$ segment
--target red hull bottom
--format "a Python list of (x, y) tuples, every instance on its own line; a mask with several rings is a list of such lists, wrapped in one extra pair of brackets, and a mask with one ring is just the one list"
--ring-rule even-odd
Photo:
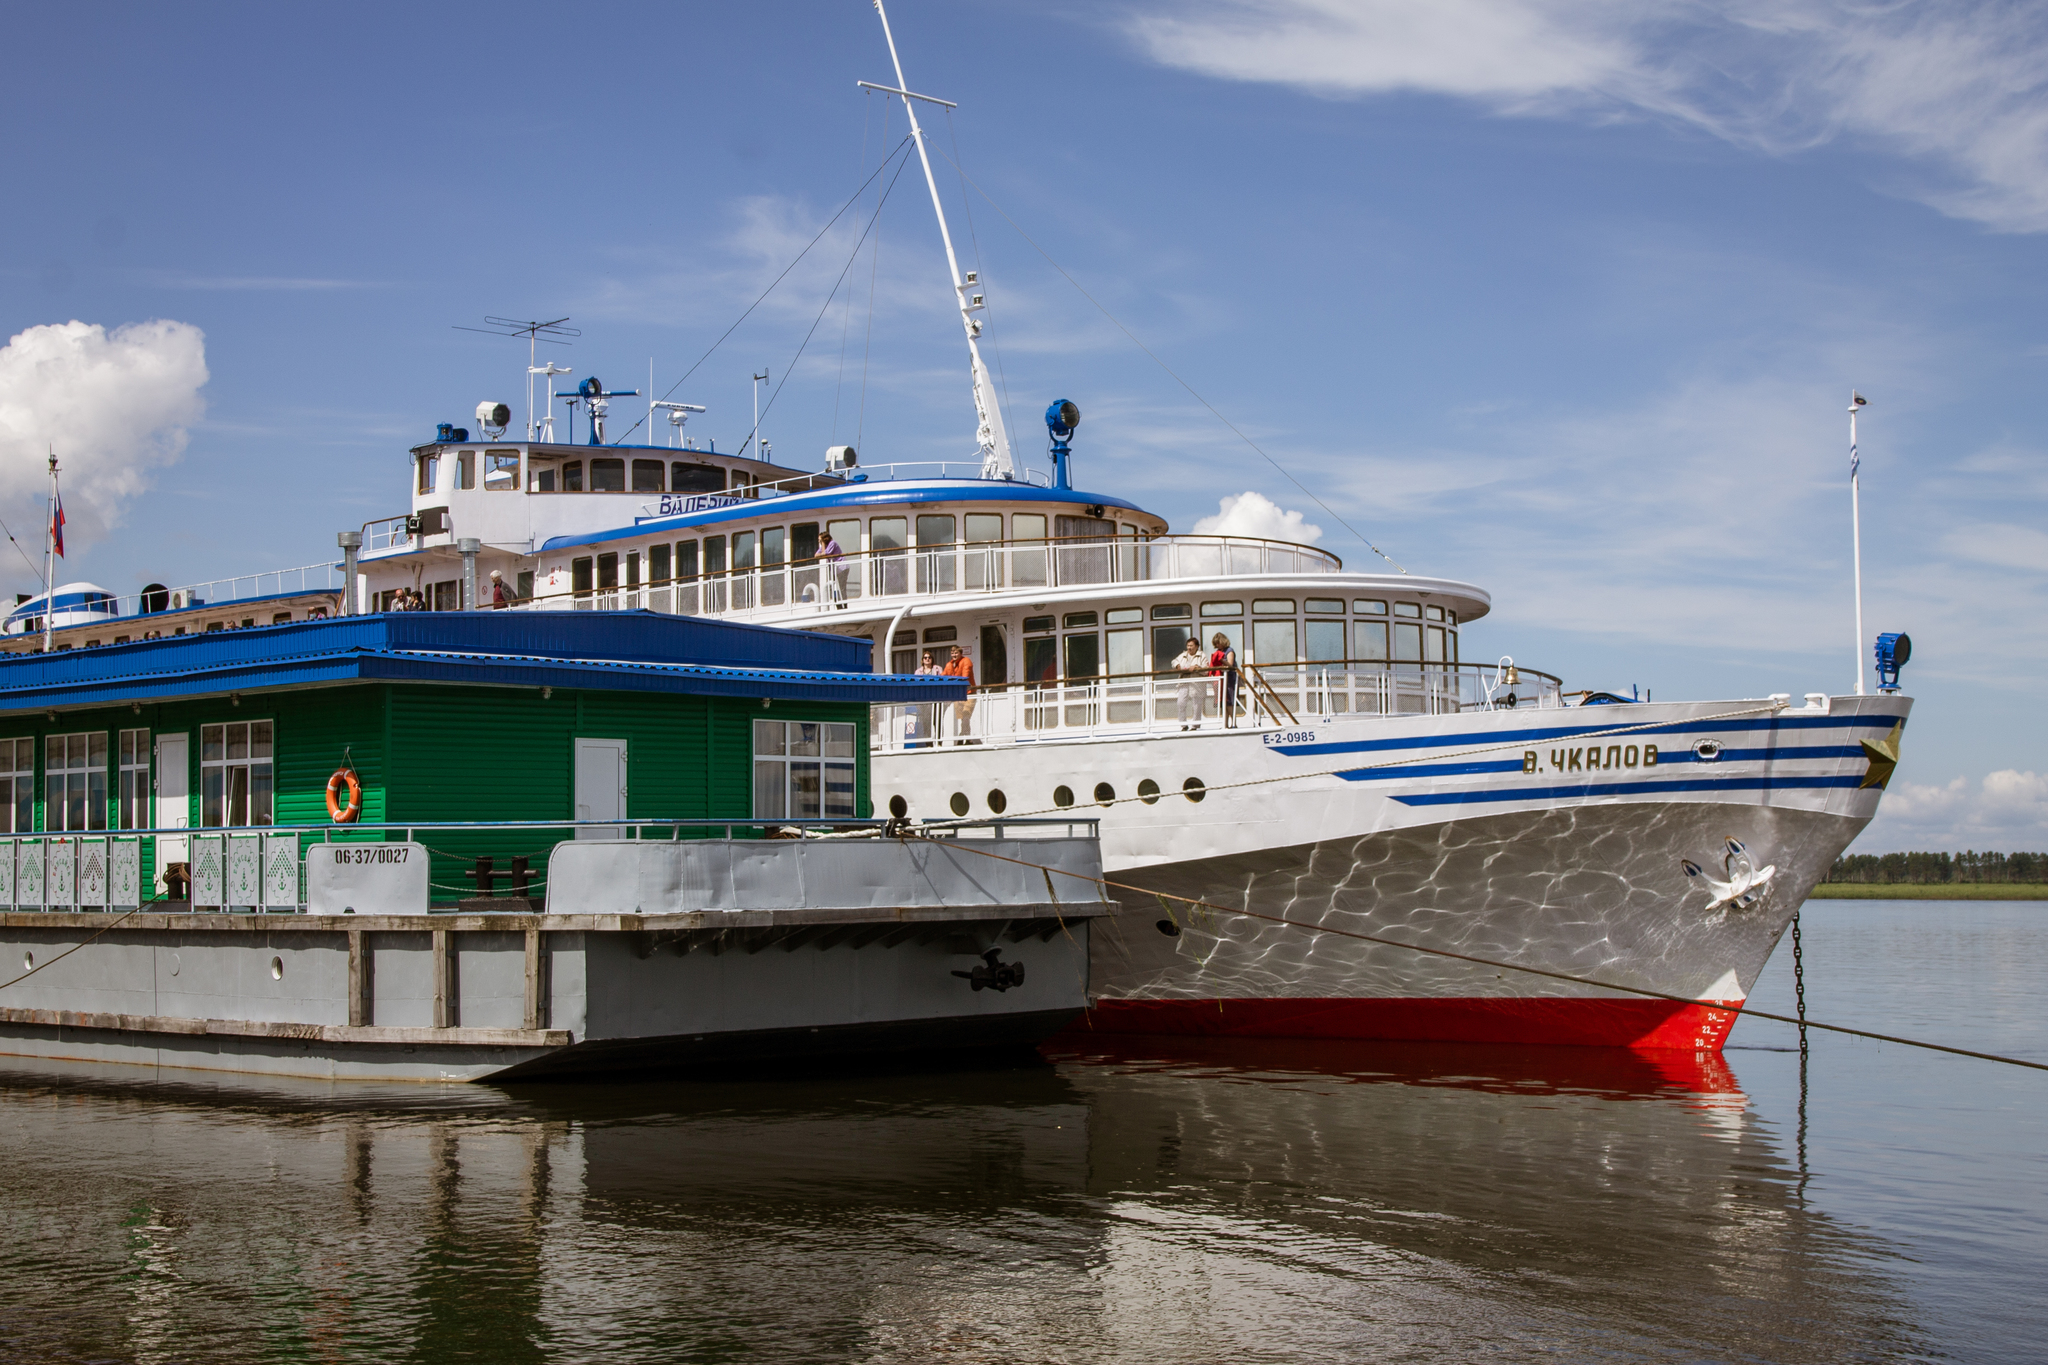
[(1685, 1004), (1645, 999), (1587, 998), (1477, 998), (1427, 999), (1375, 998), (1307, 998), (1101, 1001), (1068, 1029), (1068, 1033), (1385, 1040), (1589, 1046), (1720, 1051), (1738, 1015), (1724, 1002)]

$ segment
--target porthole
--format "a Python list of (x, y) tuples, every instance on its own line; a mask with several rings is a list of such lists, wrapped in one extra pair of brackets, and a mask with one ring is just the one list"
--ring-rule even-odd
[(1141, 781), (1138, 786), (1137, 793), (1141, 800), (1148, 805), (1156, 804), (1160, 795), (1160, 789), (1156, 781), (1148, 778)]
[(270, 972), (273, 980), (281, 980), (284, 973), (284, 965), (280, 957), (274, 956), (271, 961)]
[(1183, 793), (1190, 802), (1199, 802), (1203, 800), (1206, 794), (1205, 785), (1200, 778), (1189, 777), (1183, 784)]
[(986, 800), (987, 805), (991, 812), (999, 815), (1005, 812), (1007, 807), (1007, 798), (1004, 792), (999, 789), (993, 789), (987, 793)]
[(1170, 919), (1162, 919), (1156, 922), (1156, 927), (1161, 934), (1170, 937), (1178, 937), (1181, 933), (1180, 928)]
[(22, 968), (25, 973), (34, 969), (34, 959), (32, 953), (25, 951), (22, 961)]
[(1075, 802), (1074, 795), (1070, 787), (1062, 785), (1055, 788), (1053, 799), (1056, 806), (1063, 809), (1072, 807)]
[(907, 802), (903, 796), (899, 794), (889, 797), (888, 808), (893, 818), (901, 819), (907, 817), (908, 807)]
[(964, 792), (954, 792), (949, 799), (949, 806), (953, 814), (957, 817), (965, 817), (970, 811), (970, 800)]
[(1705, 739), (1696, 742), (1692, 747), (1693, 752), (1700, 762), (1715, 762), (1722, 756), (1723, 746), (1719, 741)]
[(1099, 783), (1095, 786), (1093, 795), (1096, 802), (1106, 806), (1112, 803), (1116, 798), (1116, 794), (1112, 784), (1106, 783)]

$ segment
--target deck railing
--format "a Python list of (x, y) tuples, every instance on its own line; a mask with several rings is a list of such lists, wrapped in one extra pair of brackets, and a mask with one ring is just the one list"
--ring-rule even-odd
[(517, 605), (525, 610), (645, 610), (686, 615), (807, 616), (859, 601), (931, 599), (1018, 589), (1030, 590), (1272, 574), (1333, 573), (1342, 570), (1338, 556), (1303, 545), (1245, 537), (1189, 535), (1152, 538), (1118, 537), (963, 543), (847, 553), (835, 563), (817, 558), (776, 565), (739, 567), (720, 572), (643, 584), (598, 584), (591, 589), (540, 596)]
[(1561, 708), (1561, 680), (1532, 669), (1507, 670), (1495, 665), (1345, 661), (1245, 665), (1233, 688), (1223, 678), (1204, 675), (1190, 682), (1175, 674), (1146, 673), (978, 687), (965, 703), (884, 704), (871, 707), (871, 752), (892, 753), (959, 743), (1002, 745), (1082, 738), (1178, 733), (1189, 723), (1212, 729), (1227, 723), (1254, 729), (1283, 728), (1351, 716), (1436, 715), (1515, 708)]
[[(541, 899), (545, 893), (549, 852), (567, 840), (790, 839), (878, 833), (886, 826), (874, 820), (635, 820), (611, 821), (495, 822), (399, 822), (229, 828), (170, 828), (0, 835), (0, 912), (134, 909), (152, 902), (179, 909), (290, 913), (306, 910), (305, 859), (307, 849), (324, 843), (417, 843), (428, 853), (431, 909), (475, 911), (459, 902), (496, 897)], [(953, 821), (942, 828), (919, 830), (928, 837), (972, 838), (1099, 837), (1099, 823), (1092, 818)], [(175, 866), (189, 895), (167, 904), (167, 873)]]

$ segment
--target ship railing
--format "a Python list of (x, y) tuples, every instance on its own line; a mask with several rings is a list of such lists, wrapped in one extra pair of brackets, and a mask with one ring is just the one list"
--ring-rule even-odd
[(1503, 709), (1554, 709), (1563, 705), (1561, 680), (1533, 669), (1504, 670), (1495, 665), (1369, 660), (1246, 664), (1234, 680), (1205, 673), (1192, 679), (1173, 673), (1144, 672), (1078, 679), (1032, 681), (975, 688), (967, 701), (954, 703), (881, 704), (871, 706), (870, 752), (891, 753), (959, 744), (1006, 745), (1070, 739), (1176, 734), (1189, 725), (1284, 729), (1349, 718), (1443, 715)]
[(363, 543), (361, 549), (364, 553), (411, 546), (414, 538), (408, 527), (410, 518), (407, 514), (373, 520), (365, 524), (363, 530)]
[(1343, 569), (1339, 556), (1309, 546), (1247, 537), (1191, 535), (1152, 538), (1116, 537), (970, 542), (880, 548), (846, 553), (836, 561), (811, 558), (772, 564), (745, 563), (697, 575), (633, 582), (638, 557), (592, 554), (588, 585), (517, 604), (527, 610), (645, 610), (684, 615), (748, 614), (755, 619), (797, 619), (860, 602), (925, 600), (999, 592), (1274, 575), (1336, 573)]
[[(157, 591), (111, 597), (93, 609), (113, 619), (144, 616), (169, 611), (180, 611), (203, 606), (223, 606), (234, 602), (312, 592), (341, 592), (345, 578), (339, 568), (329, 562), (184, 585)], [(68, 626), (82, 623), (82, 619), (66, 622)]]
[[(93, 830), (0, 835), (0, 912), (129, 910), (142, 906), (242, 913), (303, 913), (307, 906), (305, 859), (308, 849), (330, 843), (417, 844), (428, 853), (429, 909), (452, 912), (538, 912), (544, 902), (549, 854), (560, 843), (576, 840), (789, 840), (878, 836), (889, 827), (882, 821), (797, 815), (770, 818), (519, 821), (432, 821)], [(1098, 838), (1099, 821), (1084, 816), (951, 821), (918, 829), (923, 836), (968, 839)], [(168, 893), (175, 887), (187, 893), (172, 900)]]

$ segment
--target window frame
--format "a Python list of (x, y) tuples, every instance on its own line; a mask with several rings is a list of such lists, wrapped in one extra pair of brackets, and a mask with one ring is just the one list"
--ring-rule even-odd
[[(200, 748), (200, 828), (257, 828), (275, 825), (275, 802), (276, 724), (273, 718), (202, 724)], [(242, 815), (253, 817), (258, 803), (265, 807), (263, 816), (233, 823), (227, 818), (235, 813), (234, 772), (247, 773), (241, 789)], [(231, 756), (235, 730), (243, 730), (241, 758)], [(269, 752), (256, 756), (258, 728), (263, 731), (262, 742)], [(209, 743), (218, 743), (218, 757), (209, 757)], [(218, 774), (219, 792), (213, 789)]]
[(761, 820), (850, 820), (858, 817), (858, 730), (853, 722), (756, 720), (751, 728), (753, 818)]
[[(100, 833), (107, 829), (109, 747), (106, 730), (45, 735), (44, 828), (49, 833)], [(73, 763), (71, 755), (74, 746), (83, 750), (83, 763)], [(63, 762), (54, 761), (52, 746), (62, 745)], [(74, 795), (79, 803), (76, 824), (73, 820), (72, 807)], [(94, 763), (95, 740), (98, 762)]]

